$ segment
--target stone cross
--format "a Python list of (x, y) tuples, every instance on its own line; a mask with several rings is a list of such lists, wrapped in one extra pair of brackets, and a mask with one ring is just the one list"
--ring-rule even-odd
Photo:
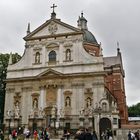
[(54, 8), (58, 7), (54, 4), (52, 4), (54, 5), (50, 7), (53, 8), (53, 14), (54, 12)]

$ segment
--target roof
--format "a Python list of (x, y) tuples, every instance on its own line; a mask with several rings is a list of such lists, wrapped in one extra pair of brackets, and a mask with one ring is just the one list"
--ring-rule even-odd
[(104, 62), (104, 66), (107, 67), (109, 67), (115, 65), (121, 64), (120, 58), (117, 56), (113, 56), (111, 57), (105, 57), (103, 58)]
[(89, 31), (87, 30), (83, 30), (84, 34), (84, 38), (83, 38), (85, 42), (89, 43), (98, 44), (96, 39), (93, 34)]
[(128, 117), (128, 120), (131, 121), (140, 121), (140, 117)]
[(103, 59), (104, 63), (104, 68), (109, 68), (115, 66), (119, 66), (124, 77), (125, 75), (125, 73), (123, 67), (122, 58), (121, 53), (119, 48), (116, 50), (118, 51), (117, 56), (108, 57), (104, 57)]

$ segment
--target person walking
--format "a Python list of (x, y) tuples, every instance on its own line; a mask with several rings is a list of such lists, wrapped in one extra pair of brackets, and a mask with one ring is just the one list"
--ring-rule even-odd
[(34, 140), (38, 140), (38, 134), (37, 129), (36, 131), (35, 129), (33, 134)]

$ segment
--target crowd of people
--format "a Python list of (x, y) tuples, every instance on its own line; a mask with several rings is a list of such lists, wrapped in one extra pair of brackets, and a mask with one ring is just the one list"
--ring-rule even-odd
[[(62, 136), (61, 140), (70, 140), (70, 138), (75, 138), (73, 139), (76, 140), (98, 140), (98, 139), (96, 132), (94, 130), (92, 133), (87, 129), (80, 129), (71, 137), (71, 133), (68, 130), (64, 131), (64, 135)], [(25, 128), (22, 134), (23, 134), (24, 138), (24, 139), (28, 140), (29, 138), (33, 138), (35, 140), (48, 140), (50, 139), (50, 135), (49, 128), (41, 129), (35, 130), (31, 132), (30, 131), (28, 128)], [(102, 140), (112, 140), (113, 138), (112, 130), (108, 129), (107, 130), (103, 132), (100, 134), (100, 138), (99, 139)], [(127, 137), (128, 135), (128, 140), (140, 140), (140, 135), (139, 130), (135, 131), (136, 132), (129, 130), (128, 134)], [(9, 140), (16, 140), (19, 135), (20, 135), (20, 131), (19, 131), (15, 129), (14, 128), (11, 132), (11, 134), (9, 136)], [(4, 140), (4, 134), (2, 130), (0, 130), (0, 140)]]
[(108, 129), (104, 131), (101, 133), (101, 140), (112, 140), (113, 138), (113, 134), (111, 129)]
[(128, 140), (140, 140), (140, 134), (138, 129), (136, 132), (134, 132), (130, 130), (129, 129), (128, 136)]
[[(33, 138), (35, 140), (49, 140), (50, 135), (48, 131), (48, 128), (44, 129), (33, 130), (35, 131), (31, 132), (29, 132), (31, 131), (27, 128), (25, 128), (23, 132), (24, 133), (18, 133), (20, 132), (15, 129), (13, 129), (11, 133), (9, 135), (9, 140), (17, 140), (19, 136), (21, 136), (22, 135), (25, 140), (27, 140), (31, 138)], [(2, 140), (1, 138), (0, 140)]]
[(81, 129), (77, 131), (75, 136), (74, 139), (77, 140), (98, 140), (97, 136), (95, 131), (92, 132), (94, 133), (90, 133), (88, 129)]
[[(48, 128), (42, 129), (44, 128), (38, 130), (34, 130), (33, 135), (34, 140), (49, 140), (50, 138), (50, 134), (48, 130)], [(28, 128), (25, 132), (24, 130), (24, 134), (26, 139), (30, 138), (31, 133), (30, 132)]]

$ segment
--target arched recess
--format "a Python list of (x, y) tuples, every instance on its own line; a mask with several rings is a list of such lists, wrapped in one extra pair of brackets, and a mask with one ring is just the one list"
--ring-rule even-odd
[(99, 127), (100, 137), (101, 139), (101, 134), (107, 130), (109, 129), (110, 131), (112, 129), (111, 120), (107, 118), (101, 118), (99, 122)]

